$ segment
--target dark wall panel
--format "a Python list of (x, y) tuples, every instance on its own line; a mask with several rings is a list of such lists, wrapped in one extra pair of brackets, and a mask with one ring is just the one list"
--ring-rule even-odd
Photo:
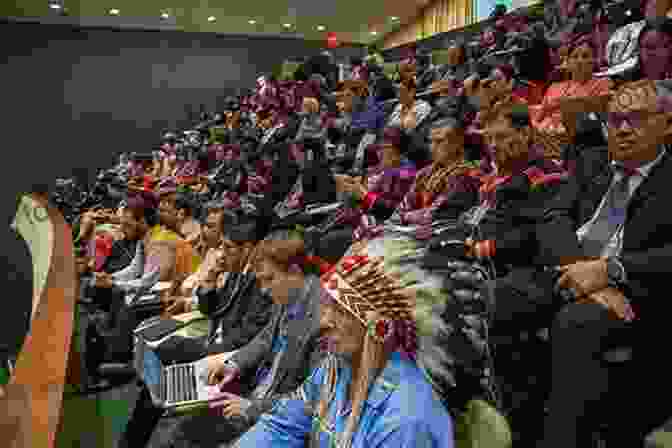
[[(163, 31), (142, 31), (74, 28), (70, 26), (0, 22), (0, 95), (2, 107), (3, 161), (4, 172), (0, 200), (5, 220), (0, 223), (0, 278), (5, 285), (7, 296), (3, 303), (12, 309), (12, 313), (0, 313), (0, 340), (15, 346), (25, 326), (29, 307), (31, 272), (27, 251), (8, 227), (14, 214), (17, 193), (29, 190), (34, 183), (51, 183), (55, 178), (70, 176), (74, 170), (83, 168), (93, 170), (110, 166), (121, 151), (149, 151), (163, 130), (187, 125), (188, 112), (197, 112), (201, 104), (212, 111), (224, 97), (239, 88), (252, 87), (257, 74), (271, 71), (289, 57), (319, 54), (321, 44), (292, 39), (251, 38)], [(340, 55), (361, 54), (361, 47), (339, 49)]]

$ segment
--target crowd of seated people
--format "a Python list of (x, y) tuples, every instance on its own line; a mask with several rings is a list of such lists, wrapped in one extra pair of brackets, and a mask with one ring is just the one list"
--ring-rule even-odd
[[(505, 13), (474, 42), (448, 42), (448, 65), (435, 66), (419, 51), (400, 62), (395, 80), (384, 75), (377, 55), (354, 60), (351, 77), (338, 82), (330, 55), (307, 59), (290, 82), (260, 75), (255, 90), (227, 99), (224, 109), (185, 132), (167, 132), (155, 153), (126, 155), (87, 192), (61, 181), (52, 196), (73, 226), (82, 296), (105, 316), (91, 328), (100, 349), (86, 350), (91, 384), (106, 380), (112, 364), (131, 367), (143, 384), (119, 447), (149, 447), (160, 419), (174, 410), (158, 397), (152, 380), (158, 367), (206, 360), (208, 370), (199, 378), (210, 390), (203, 408), (180, 407), (166, 448), (171, 447), (510, 447), (642, 446), (646, 435), (669, 419), (660, 344), (670, 309), (661, 292), (672, 261), (672, 215), (667, 214), (672, 163), (666, 149), (672, 133), (672, 17), (672, 6), (660, 0), (637, 6), (577, 2), (549, 10), (559, 15), (541, 24), (523, 16)], [(196, 322), (207, 318), (207, 330), (193, 337), (176, 328), (154, 344), (141, 330), (167, 322)], [(603, 26), (613, 16), (621, 18), (612, 34)]]

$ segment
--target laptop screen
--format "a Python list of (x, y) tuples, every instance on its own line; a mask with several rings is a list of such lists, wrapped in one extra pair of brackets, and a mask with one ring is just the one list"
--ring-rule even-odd
[(160, 386), (160, 380), (162, 372), (162, 364), (159, 358), (153, 350), (146, 350), (143, 357), (143, 371), (144, 381), (148, 387), (155, 388)]

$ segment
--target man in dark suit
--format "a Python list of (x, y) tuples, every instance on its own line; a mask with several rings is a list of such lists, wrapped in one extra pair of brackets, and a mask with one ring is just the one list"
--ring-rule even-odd
[[(672, 133), (672, 110), (669, 106), (672, 90), (671, 82), (644, 80), (622, 86), (609, 102), (608, 148), (611, 162), (604, 171), (596, 176), (589, 188), (583, 188), (578, 177), (572, 178), (549, 204), (538, 233), (542, 254), (556, 260), (560, 275), (555, 288), (569, 292), (570, 299), (556, 316), (551, 329), (552, 368), (551, 391), (543, 439), (537, 447), (592, 447), (593, 435), (603, 423), (608, 425), (607, 446), (642, 446), (645, 434), (665, 419), (665, 408), (659, 408), (656, 402), (667, 403), (660, 395), (668, 388), (660, 385), (662, 366), (654, 348), (660, 324), (666, 324), (671, 303), (659, 294), (667, 285), (666, 275), (672, 274), (672, 214), (669, 209), (672, 198), (668, 183), (672, 172), (672, 158), (663, 145)], [(632, 361), (613, 364), (604, 361), (613, 350), (624, 346), (632, 348)]]

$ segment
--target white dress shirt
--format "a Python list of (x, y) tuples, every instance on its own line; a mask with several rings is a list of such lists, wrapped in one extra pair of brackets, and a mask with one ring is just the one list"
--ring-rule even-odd
[[(635, 192), (650, 173), (654, 166), (660, 162), (667, 150), (663, 150), (656, 159), (643, 165), (636, 169), (636, 173), (631, 176), (629, 180), (628, 191), (628, 198), (631, 199)], [(622, 249), (624, 226), (622, 225), (612, 237), (603, 250), (601, 256), (604, 257), (615, 257), (619, 256)], [(591, 219), (575, 232), (580, 242), (582, 240), (599, 215), (606, 202), (607, 194), (605, 194), (598, 208)], [(620, 171), (616, 170), (609, 189), (613, 188), (615, 184), (621, 181), (623, 175)]]

